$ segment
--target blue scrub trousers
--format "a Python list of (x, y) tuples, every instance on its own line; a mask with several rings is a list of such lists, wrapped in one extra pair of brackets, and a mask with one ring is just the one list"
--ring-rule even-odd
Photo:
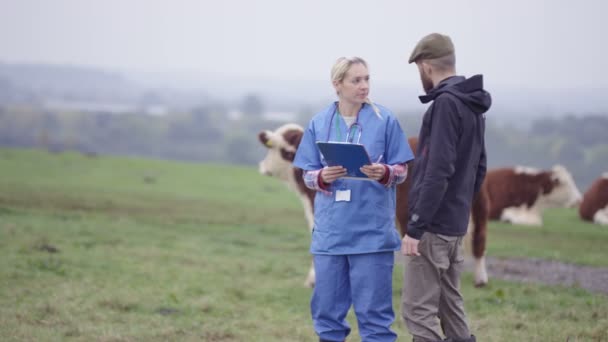
[(345, 318), (352, 302), (355, 311), (362, 342), (394, 342), (398, 336), (389, 328), (395, 319), (392, 303), (392, 275), (394, 263), (394, 251), (365, 254), (345, 255), (313, 255), (316, 277), (316, 281), (311, 301), (311, 312), (315, 331), (322, 341), (344, 341), (351, 329)]

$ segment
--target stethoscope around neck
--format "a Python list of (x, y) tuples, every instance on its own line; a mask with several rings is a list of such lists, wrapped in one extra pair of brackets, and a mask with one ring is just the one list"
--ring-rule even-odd
[[(355, 122), (348, 127), (348, 129), (345, 142), (349, 143), (353, 143), (354, 137), (358, 132), (358, 136), (356, 144), (359, 144), (361, 139), (362, 131), (362, 126), (358, 122), (359, 117), (361, 109), (356, 117)], [(327, 133), (327, 137), (326, 141), (329, 142), (331, 133), (332, 125), (334, 122), (334, 118), (336, 119), (335, 126), (339, 135), (339, 118), (336, 116), (338, 108), (338, 102), (335, 102)], [(352, 131), (353, 133), (353, 128), (355, 129), (355, 133), (351, 136)]]

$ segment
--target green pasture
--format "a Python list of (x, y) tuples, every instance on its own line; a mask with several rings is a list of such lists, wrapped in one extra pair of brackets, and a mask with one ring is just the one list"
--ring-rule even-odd
[[(302, 287), (310, 262), (306, 224), (299, 200), (281, 182), (258, 174), (256, 168), (100, 156), (90, 157), (75, 153), (52, 154), (32, 150), (0, 149), (0, 341), (315, 341), (308, 309), (310, 289)], [(580, 289), (513, 283), (492, 279), (486, 288), (473, 289), (470, 273), (465, 273), (463, 291), (471, 325), (479, 341), (608, 341), (608, 297)], [(608, 266), (608, 230), (581, 222), (573, 210), (553, 210), (546, 215), (544, 228), (534, 228), (492, 224), (489, 231), (488, 254), (497, 257), (533, 257), (594, 266)], [(396, 266), (394, 277), (394, 301), (398, 319), (394, 327), (403, 342), (411, 340), (399, 316), (399, 298), (402, 269)], [(358, 341), (355, 319), (351, 312), (349, 319), (354, 329), (349, 341)]]

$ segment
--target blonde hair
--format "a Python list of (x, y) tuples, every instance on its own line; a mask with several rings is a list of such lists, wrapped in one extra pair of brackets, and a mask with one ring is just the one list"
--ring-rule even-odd
[[(361, 64), (368, 69), (367, 63), (362, 58), (358, 57), (339, 57), (336, 61), (331, 70), (331, 78), (332, 82), (341, 83), (344, 79), (347, 72), (353, 64)], [(380, 119), (382, 119), (379, 108), (373, 103), (369, 97), (365, 98), (365, 102), (371, 106), (373, 110)]]

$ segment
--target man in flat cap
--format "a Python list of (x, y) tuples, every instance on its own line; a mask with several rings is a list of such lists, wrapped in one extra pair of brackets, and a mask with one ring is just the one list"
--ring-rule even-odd
[(415, 341), (442, 341), (441, 329), (448, 341), (475, 342), (475, 336), (471, 335), (466, 319), (460, 287), (460, 279), (464, 258), (462, 248), (463, 237), (466, 233), (473, 196), (479, 191), (486, 173), (485, 132), (485, 113), (491, 106), (491, 95), (483, 89), (483, 80), (481, 74), (467, 78), (456, 75), (454, 46), (449, 36), (433, 33), (422, 38), (415, 47), (409, 59), (409, 63), (416, 63), (426, 95), (420, 96), (421, 103), (431, 103), (425, 114), (420, 132), (409, 197), (409, 220), (401, 249), (405, 257), (405, 268), (402, 295), (402, 316)]

